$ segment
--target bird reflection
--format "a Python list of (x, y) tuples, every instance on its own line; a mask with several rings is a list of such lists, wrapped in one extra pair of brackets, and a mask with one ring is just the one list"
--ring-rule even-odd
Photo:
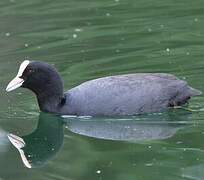
[(37, 128), (31, 134), (20, 137), (16, 135), (12, 134), (9, 134), (8, 137), (11, 143), (16, 147), (19, 152), (23, 162), (26, 167), (30, 168), (42, 166), (49, 160), (56, 155), (63, 143), (63, 123), (60, 117), (43, 113), (39, 114), (39, 119)]
[[(63, 143), (64, 134), (63, 131), (64, 123), (66, 127), (66, 133), (72, 140), (76, 140), (83, 139), (84, 141), (84, 136), (90, 137), (98, 139), (100, 144), (100, 139), (110, 140), (127, 141), (135, 141), (158, 140), (169, 138), (175, 134), (179, 129), (180, 129), (187, 125), (178, 121), (172, 121), (173, 116), (158, 115), (154, 115), (146, 117), (144, 116), (139, 116), (140, 120), (132, 119), (133, 118), (125, 119), (110, 119), (105, 118), (69, 117), (64, 118), (57, 116), (44, 113), (39, 114), (39, 120), (37, 128), (31, 134), (20, 137), (13, 134), (9, 134), (8, 137), (11, 143), (16, 147), (20, 154), (22, 160), (25, 166), (29, 168), (40, 167), (44, 165), (57, 154), (61, 147)], [(72, 151), (71, 146), (68, 151)], [(86, 138), (87, 141), (90, 138)]]
[[(137, 142), (139, 141), (154, 140), (160, 140), (169, 138), (175, 134), (178, 130), (186, 126), (186, 116), (175, 117), (174, 114), (167, 113), (165, 114), (161, 114), (149, 115), (139, 116), (136, 121), (135, 117), (123, 119), (106, 119), (83, 117), (79, 118), (75, 118), (64, 116), (67, 127), (70, 131), (79, 134), (86, 136), (102, 139), (113, 140)], [(174, 121), (175, 119), (176, 117), (176, 121)]]

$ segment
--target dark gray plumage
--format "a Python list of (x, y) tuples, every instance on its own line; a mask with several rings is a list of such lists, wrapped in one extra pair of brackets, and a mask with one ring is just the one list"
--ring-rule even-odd
[(158, 73), (152, 74), (147, 74), (133, 74), (113, 76), (101, 78), (89, 81), (82, 84), (74, 88), (69, 90), (66, 94), (67, 100), (65, 105), (62, 109), (62, 114), (91, 115), (93, 116), (98, 115), (109, 115), (113, 116), (118, 115), (130, 115), (147, 113), (154, 112), (158, 112), (172, 106), (182, 105), (186, 103), (190, 97), (201, 94), (200, 91), (194, 89), (188, 86), (186, 82), (178, 79), (174, 76), (169, 74)]
[[(102, 116), (132, 115), (139, 114), (163, 111), (169, 107), (185, 104), (192, 96), (200, 95), (201, 92), (188, 86), (186, 82), (177, 78), (171, 74), (157, 73), (144, 73), (121, 75), (106, 77), (85, 82), (78, 86), (71, 89), (64, 94), (63, 91), (63, 84), (60, 76), (54, 68), (46, 63), (33, 61), (29, 62), (28, 61), (23, 63), (27, 65), (21, 77), (16, 80), (23, 80), (22, 87), (30, 89), (36, 94), (40, 108), (43, 111), (59, 114), (79, 115)], [(15, 79), (8, 85), (7, 89), (15, 89)]]

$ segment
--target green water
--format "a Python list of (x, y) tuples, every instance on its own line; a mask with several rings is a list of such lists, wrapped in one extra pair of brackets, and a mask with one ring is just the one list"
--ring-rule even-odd
[[(105, 0), (101, 1), (97, 0), (63, 0), (59, 1), (43, 0), (0, 0), (0, 89), (1, 93), (0, 104), (0, 180), (25, 180), (29, 179), (84, 180), (177, 180), (184, 179), (200, 180), (204, 179), (204, 145), (203, 141), (204, 135), (204, 96), (193, 98), (189, 106), (193, 112), (178, 109), (163, 113), (117, 119), (113, 118), (61, 118), (39, 113), (35, 97), (29, 90), (19, 89), (8, 94), (5, 91), (7, 83), (16, 75), (19, 64), (25, 59), (31, 59), (45, 61), (55, 65), (64, 79), (65, 90), (88, 80), (107, 75), (142, 72), (165, 72), (174, 74), (188, 81), (191, 86), (204, 91), (204, 83), (203, 79), (204, 69), (204, 0), (195, 1), (185, 0)], [(24, 151), (31, 156), (33, 168), (29, 169), (25, 167), (17, 150), (7, 139), (7, 132), (15, 134), (23, 138), (26, 144)]]

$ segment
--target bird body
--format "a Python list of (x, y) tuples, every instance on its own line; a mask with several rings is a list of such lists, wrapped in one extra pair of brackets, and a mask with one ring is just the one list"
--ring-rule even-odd
[(62, 114), (89, 115), (94, 116), (99, 115), (104, 116), (127, 115), (131, 115), (147, 113), (158, 112), (164, 110), (169, 107), (173, 106), (182, 105), (186, 103), (188, 99), (192, 96), (199, 95), (200, 92), (188, 86), (186, 82), (179, 79), (174, 76), (169, 74), (159, 73), (139, 73), (137, 74), (131, 74), (112, 76), (97, 79), (88, 81), (78, 86), (71, 89), (65, 93), (66, 97), (66, 103), (62, 110)]

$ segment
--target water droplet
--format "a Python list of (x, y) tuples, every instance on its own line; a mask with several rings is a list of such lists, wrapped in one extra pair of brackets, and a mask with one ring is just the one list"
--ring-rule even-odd
[(148, 32), (152, 32), (152, 29), (150, 28), (148, 28)]
[(77, 34), (73, 34), (73, 38), (77, 38)]
[(28, 47), (29, 45), (27, 43), (23, 46)]
[(170, 52), (170, 49), (168, 48), (165, 50), (168, 52)]
[(99, 174), (101, 173), (101, 170), (97, 170), (96, 173)]
[(153, 166), (153, 163), (146, 163), (145, 166)]
[(8, 32), (4, 34), (8, 37), (9, 35), (10, 37), (10, 33)]
[(75, 32), (79, 32), (83, 31), (83, 29), (77, 28), (76, 27)]
[(110, 16), (111, 14), (110, 13), (106, 13), (106, 16)]
[(160, 28), (164, 28), (164, 25), (162, 24), (161, 23)]

